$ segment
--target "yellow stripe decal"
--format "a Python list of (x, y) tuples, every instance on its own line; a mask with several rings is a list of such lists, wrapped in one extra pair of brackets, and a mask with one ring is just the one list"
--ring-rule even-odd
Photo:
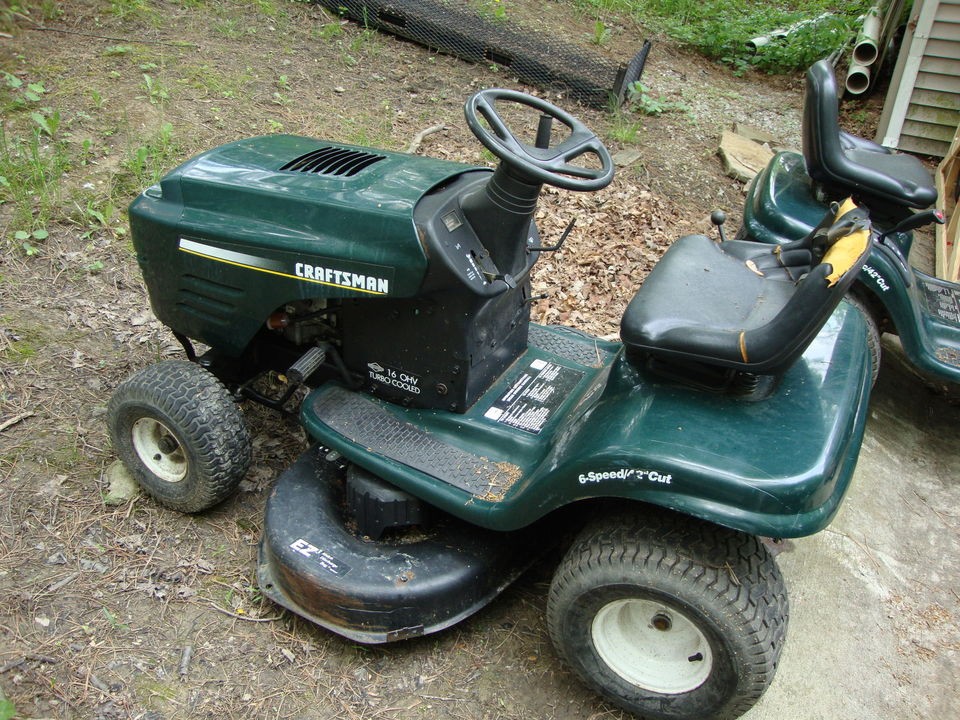
[(321, 285), (346, 290), (351, 290), (356, 292), (374, 295), (386, 295), (383, 292), (323, 281), (299, 276), (292, 274), (255, 266), (225, 259), (184, 247), (181, 245), (179, 248), (182, 252), (199, 257), (240, 268), (251, 270), (299, 281)]

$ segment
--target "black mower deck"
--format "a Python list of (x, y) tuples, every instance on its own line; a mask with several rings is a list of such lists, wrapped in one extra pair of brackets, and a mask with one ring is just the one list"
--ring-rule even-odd
[(336, 633), (361, 643), (384, 643), (432, 633), (451, 626), (482, 608), (529, 566), (549, 546), (552, 535), (538, 526), (511, 533), (484, 530), (450, 517), (433, 518), (427, 531), (409, 530), (392, 540), (373, 541), (358, 535), (344, 518), (343, 480), (345, 473), (343, 459), (315, 445), (278, 479), (267, 504), (264, 536), (259, 551), (258, 580), (262, 592), (274, 602)]

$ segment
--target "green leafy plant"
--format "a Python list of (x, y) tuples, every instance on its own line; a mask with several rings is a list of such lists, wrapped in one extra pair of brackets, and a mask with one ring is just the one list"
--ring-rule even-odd
[(59, 0), (11, 0), (0, 3), (0, 29), (9, 30), (16, 26), (17, 17), (37, 18), (44, 21), (56, 19), (62, 15), (62, 11)]
[(87, 198), (85, 205), (75, 200), (74, 205), (77, 211), (76, 215), (72, 218), (77, 224), (87, 229), (81, 234), (81, 239), (87, 239), (94, 235), (105, 231), (112, 235), (122, 234), (119, 227), (115, 227), (113, 223), (118, 214), (116, 207), (111, 199), (93, 198)]
[(179, 149), (175, 142), (173, 126), (168, 122), (164, 122), (153, 137), (144, 143), (132, 150), (122, 166), (132, 174), (136, 192), (144, 187), (157, 183), (165, 172), (175, 163), (179, 153)]
[(807, 67), (842, 45), (853, 32), (852, 26), (846, 19), (834, 17), (824, 17), (814, 22), (797, 27), (786, 39), (775, 41), (761, 47), (753, 57), (747, 59), (751, 64), (771, 72), (788, 72), (794, 69)]
[(632, 119), (625, 113), (618, 110), (613, 116), (610, 128), (608, 132), (609, 136), (615, 141), (626, 144), (630, 144), (638, 142), (638, 136), (639, 132), (642, 128), (642, 123), (638, 120)]
[(11, 720), (17, 716), (17, 711), (15, 705), (10, 701), (5, 698), (0, 698), (0, 720)]
[(319, 31), (319, 37), (323, 40), (331, 40), (340, 36), (344, 33), (342, 25), (338, 22), (332, 22), (322, 25)]
[(180, 67), (181, 76), (177, 82), (202, 90), (210, 95), (225, 98), (235, 98), (247, 96), (247, 85), (255, 78), (255, 72), (251, 67), (235, 68), (230, 69), (203, 64), (197, 65), (187, 64)]
[(0, 203), (10, 202), (13, 206), (12, 223), (14, 227), (42, 228), (48, 224), (59, 202), (61, 177), (71, 165), (66, 145), (58, 136), (60, 120), (59, 113), (41, 111), (30, 115), (34, 127), (13, 137), (8, 136), (5, 126), (0, 123), (0, 177), (4, 178), (0, 184)]
[(32, 241), (39, 242), (46, 240), (49, 235), (48, 231), (44, 229), (38, 229), (31, 232), (21, 230), (14, 233), (14, 239), (20, 243), (21, 248), (26, 256), (30, 257), (39, 254), (40, 250), (32, 244)]
[(156, 80), (149, 74), (143, 72), (143, 86), (147, 92), (147, 96), (151, 104), (160, 105), (164, 103), (169, 97), (169, 93), (165, 86), (160, 81)]
[(639, 81), (635, 81), (627, 87), (627, 100), (632, 109), (646, 115), (657, 116), (665, 112), (686, 111), (690, 109), (684, 104), (665, 100), (660, 96), (651, 94), (649, 89)]
[(487, 15), (497, 22), (503, 22), (507, 20), (507, 10), (503, 1), (504, 0), (483, 0), (480, 11)]
[(105, 607), (102, 607), (102, 613), (114, 630), (129, 630), (129, 625), (120, 621), (115, 614)]
[(279, 10), (272, 0), (254, 0), (260, 12), (269, 17), (275, 17), (279, 14)]
[(110, 0), (109, 6), (111, 14), (124, 19), (130, 15), (144, 11), (146, 8), (147, 0)]
[(278, 89), (272, 93), (271, 100), (274, 104), (283, 106), (289, 104), (290, 101), (286, 94), (291, 88), (288, 77), (281, 74), (277, 80), (277, 85)]
[(52, 139), (56, 135), (60, 125), (60, 115), (59, 111), (51, 111), (47, 110), (47, 112), (31, 112), (30, 117), (43, 134)]
[(35, 105), (41, 102), (47, 91), (42, 82), (33, 82), (27, 83), (16, 76), (4, 71), (2, 75), (4, 83), (11, 97), (9, 104), (10, 110), (21, 110)]
[[(783, 0), (774, 4), (762, 0), (576, 0), (576, 4), (591, 13), (612, 12), (628, 14), (647, 27), (661, 32), (709, 57), (726, 63), (739, 72), (754, 68), (769, 72), (788, 72), (805, 68), (815, 60), (829, 54), (849, 38), (855, 21), (872, 4), (867, 0), (854, 0), (844, 3), (837, 3), (830, 0)], [(748, 46), (747, 41), (785, 28), (790, 31), (785, 39), (767, 43), (753, 53)]]
[(103, 55), (109, 57), (123, 56), (133, 52), (133, 47), (129, 45), (120, 44), (122, 45), (111, 45), (106, 47), (103, 52)]
[(606, 44), (610, 40), (611, 31), (601, 20), (597, 19), (594, 24), (594, 30), (591, 39), (592, 43), (599, 46)]
[(245, 28), (237, 19), (231, 18), (225, 18), (215, 25), (214, 29), (220, 34), (229, 39), (238, 39), (248, 34), (256, 34), (255, 28)]

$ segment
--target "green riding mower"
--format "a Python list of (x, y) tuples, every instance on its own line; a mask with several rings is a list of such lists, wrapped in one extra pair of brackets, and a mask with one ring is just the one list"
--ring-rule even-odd
[[(771, 683), (786, 636), (788, 605), (783, 578), (762, 539), (808, 536), (829, 524), (850, 482), (862, 440), (872, 370), (863, 316), (842, 300), (870, 249), (872, 232), (867, 214), (850, 203), (833, 207), (811, 232), (786, 246), (687, 235), (672, 245), (625, 310), (619, 342), (599, 339), (574, 328), (531, 323), (531, 270), (541, 254), (562, 244), (542, 241), (533, 218), (543, 184), (587, 192), (609, 184), (615, 171), (608, 150), (581, 121), (545, 101), (513, 90), (480, 90), (465, 103), (466, 122), (500, 162), (496, 170), (289, 135), (235, 141), (190, 159), (136, 199), (130, 209), (132, 236), (154, 312), (182, 343), (186, 358), (145, 367), (119, 386), (108, 407), (114, 447), (139, 482), (159, 503), (181, 512), (199, 512), (228, 498), (248, 470), (252, 452), (239, 403), (258, 402), (286, 412), (295, 404), (311, 445), (270, 489), (257, 570), (262, 593), (289, 610), (358, 643), (386, 643), (440, 631), (476, 612), (550, 549), (564, 553), (549, 590), (547, 624), (558, 653), (585, 683), (629, 712), (648, 718), (732, 718), (747, 710)], [(525, 135), (513, 129), (530, 118)]]

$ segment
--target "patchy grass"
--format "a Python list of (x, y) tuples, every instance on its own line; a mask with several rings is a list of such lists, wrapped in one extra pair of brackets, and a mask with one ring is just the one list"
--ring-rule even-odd
[[(739, 70), (750, 67), (772, 72), (790, 72), (804, 69), (817, 60), (828, 55), (852, 37), (855, 20), (873, 4), (868, 0), (838, 3), (833, 0), (789, 0), (785, 2), (769, 3), (762, 0), (577, 0), (577, 4), (586, 11), (601, 16), (606, 13), (619, 13), (629, 15), (642, 24), (655, 29), (713, 59), (719, 60)], [(788, 42), (775, 42), (761, 48), (755, 53), (747, 50), (747, 40), (784, 28), (794, 28)]]
[[(130, 149), (122, 165), (131, 175), (129, 181), (133, 188), (144, 188), (157, 183), (165, 172), (170, 170), (180, 156), (180, 150), (175, 140), (173, 124), (165, 121), (152, 136), (141, 140), (139, 144)], [(117, 190), (125, 189), (128, 194), (131, 188), (124, 183), (117, 184)]]

